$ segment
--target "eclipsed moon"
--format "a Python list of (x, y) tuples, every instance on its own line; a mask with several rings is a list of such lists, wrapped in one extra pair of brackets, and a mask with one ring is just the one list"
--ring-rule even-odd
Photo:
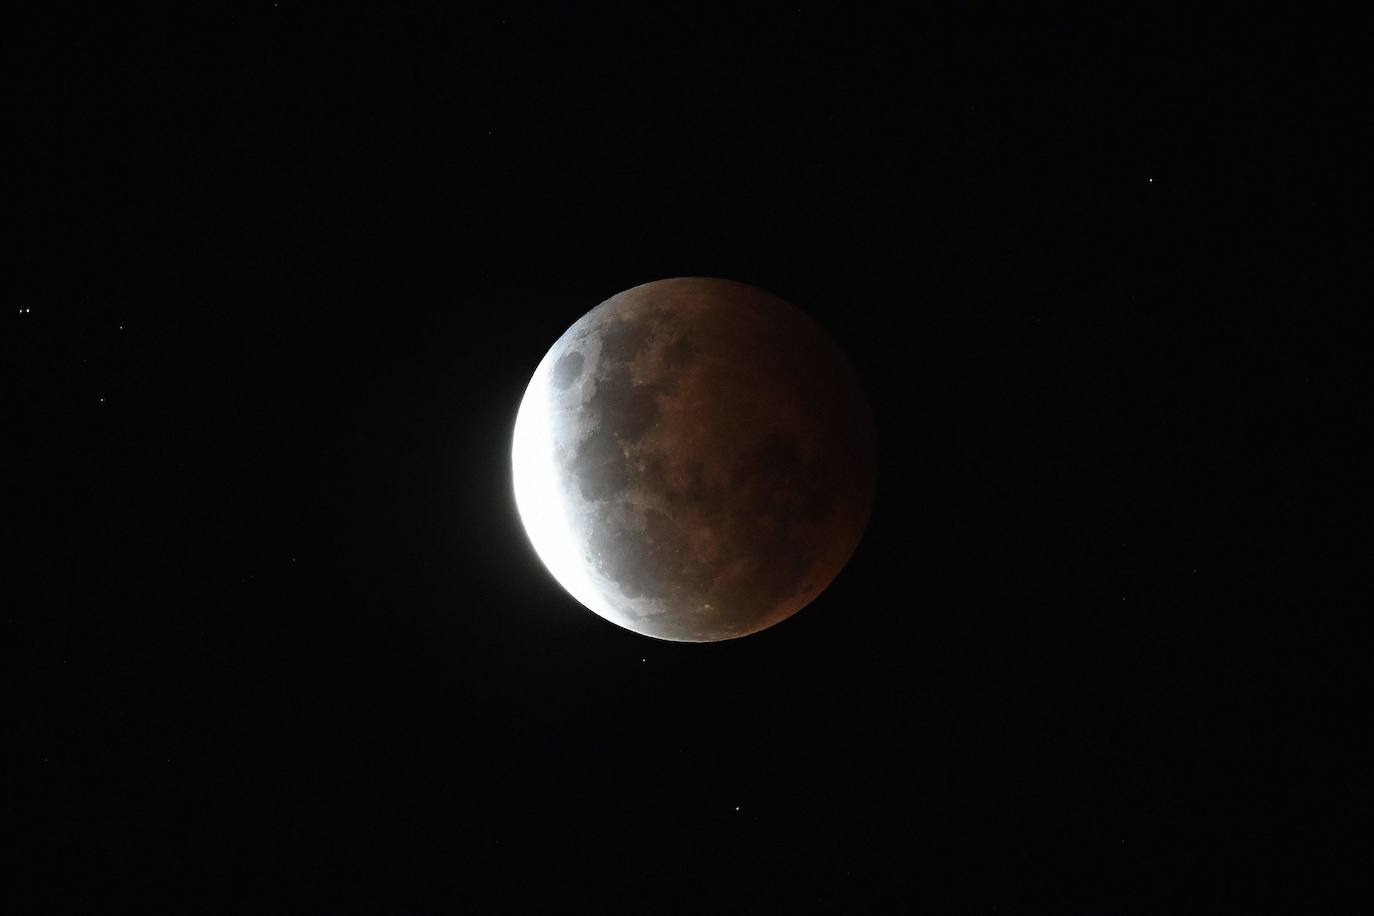
[(708, 642), (744, 636), (781, 622), (815, 599), (850, 560), (867, 522), (876, 484), (876, 437), (870, 408), (848, 361), (823, 329), (798, 309), (764, 290), (722, 279), (678, 278), (638, 285), (605, 301), (570, 326), (539, 363), (518, 410), (512, 452), (515, 497), (521, 520), (540, 559), (570, 595), (603, 618), (640, 634), (673, 641)]

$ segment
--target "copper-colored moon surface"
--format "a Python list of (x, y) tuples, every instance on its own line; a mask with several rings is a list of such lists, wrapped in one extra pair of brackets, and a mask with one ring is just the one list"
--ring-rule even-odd
[(641, 634), (672, 641), (709, 642), (749, 635), (784, 620), (818, 597), (853, 555), (867, 521), (876, 483), (876, 437), (870, 408), (848, 361), (822, 328), (799, 310), (764, 290), (721, 279), (679, 278), (648, 283), (613, 296), (575, 322), (544, 356), (529, 384), (517, 414), (512, 452), (515, 497), (520, 517), (540, 559), (572, 597), (607, 620)]

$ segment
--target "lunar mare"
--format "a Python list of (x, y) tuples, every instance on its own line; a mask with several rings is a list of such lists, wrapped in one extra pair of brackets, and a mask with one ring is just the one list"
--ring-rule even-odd
[(534, 549), (560, 584), (578, 601), (607, 620), (649, 637), (706, 643), (743, 636), (774, 625), (812, 601), (832, 581), (856, 549), (868, 517), (876, 480), (876, 437), (869, 408), (849, 363), (819, 325), (780, 298), (744, 284), (710, 278), (681, 278), (648, 283), (618, 294), (583, 316), (550, 348), (533, 375), (517, 415), (511, 450), (517, 508)]

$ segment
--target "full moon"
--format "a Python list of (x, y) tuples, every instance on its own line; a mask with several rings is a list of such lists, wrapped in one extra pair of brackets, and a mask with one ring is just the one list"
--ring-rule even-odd
[(517, 414), (512, 449), (515, 500), (521, 520), (537, 554), (560, 584), (582, 604), (603, 618), (642, 635), (679, 642), (711, 642), (746, 636), (784, 620), (814, 600), (835, 578), (857, 547), (870, 512), (876, 481), (876, 437), (871, 411), (848, 360), (820, 326), (798, 309), (768, 292), (730, 280), (678, 277), (645, 284), (615, 295), (580, 318), (553, 345), (535, 370)]

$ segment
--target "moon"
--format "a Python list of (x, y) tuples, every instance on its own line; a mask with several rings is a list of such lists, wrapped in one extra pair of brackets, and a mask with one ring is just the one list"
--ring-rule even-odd
[(576, 600), (606, 620), (645, 636), (680, 642), (712, 642), (750, 635), (788, 618), (819, 596), (856, 551), (871, 509), (877, 478), (877, 441), (871, 410), (849, 361), (822, 328), (796, 307), (761, 289), (725, 279), (686, 277), (646, 283), (613, 296), (580, 318), (552, 346), (537, 367), (520, 404), (511, 448), (516, 507), (533, 548), (554, 577)]

